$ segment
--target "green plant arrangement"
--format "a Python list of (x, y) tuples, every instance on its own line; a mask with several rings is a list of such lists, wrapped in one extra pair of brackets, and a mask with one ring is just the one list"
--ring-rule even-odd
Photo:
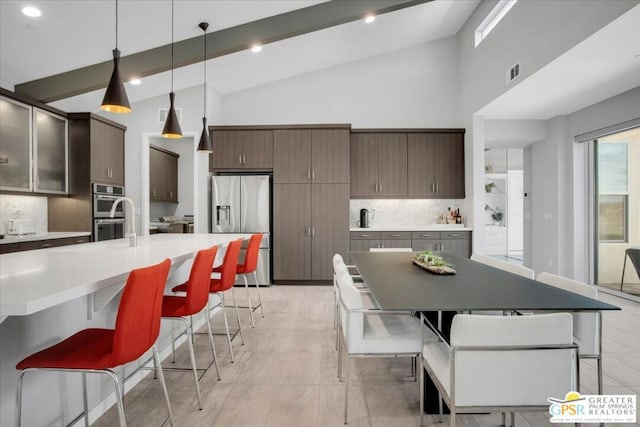
[(495, 188), (497, 191), (497, 187), (495, 183), (494, 182), (490, 182), (485, 184), (485, 192), (487, 193), (491, 193)]
[(424, 269), (437, 274), (456, 274), (456, 272), (453, 268), (453, 264), (441, 256), (430, 250), (427, 250), (413, 255), (413, 263)]
[(497, 208), (495, 209), (494, 209), (492, 214), (491, 215), (492, 219), (496, 222), (498, 222), (498, 223), (502, 221), (504, 214), (505, 213), (498, 208)]

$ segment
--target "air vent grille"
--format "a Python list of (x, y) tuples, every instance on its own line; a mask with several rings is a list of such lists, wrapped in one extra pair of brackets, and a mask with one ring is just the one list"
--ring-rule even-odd
[(520, 75), (521, 65), (519, 61), (507, 69), (506, 74), (506, 83), (507, 85), (519, 78)]

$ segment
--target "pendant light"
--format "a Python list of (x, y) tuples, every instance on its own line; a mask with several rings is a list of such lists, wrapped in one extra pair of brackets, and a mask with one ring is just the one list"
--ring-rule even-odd
[(203, 54), (204, 72), (204, 76), (203, 83), (204, 81), (203, 101), (203, 116), (202, 120), (203, 124), (203, 128), (197, 150), (203, 152), (213, 152), (212, 142), (209, 138), (206, 115), (207, 109), (207, 85), (206, 62), (206, 32), (208, 28), (209, 24), (206, 22), (200, 22), (199, 27), (204, 31), (204, 50)]
[(131, 109), (129, 102), (120, 73), (119, 68), (120, 52), (118, 49), (118, 0), (116, 0), (116, 45), (114, 50), (113, 48), (113, 59), (114, 65), (111, 77), (109, 82), (101, 105), (101, 109), (109, 112), (118, 113), (129, 113)]
[(170, 97), (170, 106), (162, 133), (163, 138), (177, 139), (183, 137), (182, 133), (175, 109), (174, 105), (175, 95), (173, 91), (173, 86), (174, 80), (173, 76), (174, 70), (174, 0), (171, 1), (172, 8), (172, 34), (171, 57), (171, 91), (169, 95)]

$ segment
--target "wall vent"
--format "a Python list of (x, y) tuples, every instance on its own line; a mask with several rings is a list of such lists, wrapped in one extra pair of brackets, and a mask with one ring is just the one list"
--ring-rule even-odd
[[(165, 123), (168, 111), (168, 108), (160, 108), (159, 107), (157, 116), (159, 125), (160, 124), (164, 124)], [(175, 108), (179, 123), (180, 122), (182, 122), (182, 115), (183, 109), (179, 108)]]
[(507, 86), (509, 84), (518, 78), (519, 78), (520, 74), (520, 70), (521, 66), (519, 61), (517, 63), (507, 69), (506, 74), (506, 82)]

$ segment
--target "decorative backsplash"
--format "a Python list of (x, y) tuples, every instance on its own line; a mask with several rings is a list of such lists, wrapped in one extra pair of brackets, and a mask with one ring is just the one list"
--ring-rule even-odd
[(24, 196), (4, 195), (0, 195), (0, 234), (7, 234), (10, 221), (16, 219), (30, 219), (34, 221), (36, 234), (44, 234), (48, 232), (48, 216), (47, 197)]
[(365, 208), (370, 211), (370, 227), (417, 226), (427, 226), (436, 223), (436, 216), (447, 213), (448, 208), (454, 209), (459, 209), (464, 223), (467, 223), (466, 215), (472, 211), (467, 205), (467, 199), (446, 200), (418, 199), (352, 199), (350, 202), (350, 227), (358, 227), (357, 223), (359, 216), (360, 209)]

